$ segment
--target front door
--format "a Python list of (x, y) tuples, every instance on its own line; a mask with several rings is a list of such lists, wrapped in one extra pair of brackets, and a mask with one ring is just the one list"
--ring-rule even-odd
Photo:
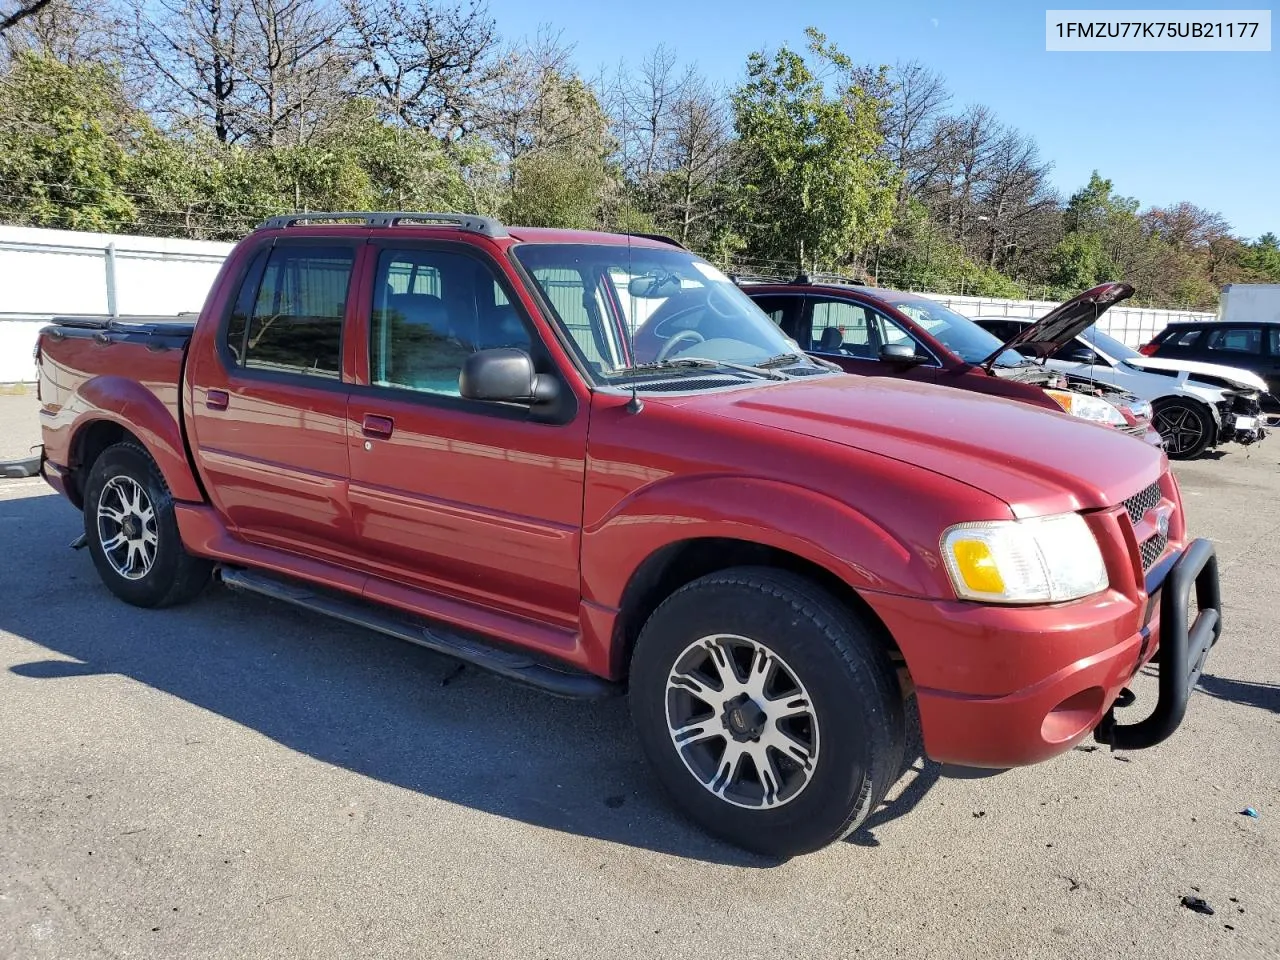
[(480, 348), (516, 347), (541, 356), (532, 326), (507, 282), (473, 247), (445, 242), (417, 245), (387, 241), (376, 246), (371, 291), (361, 313), (367, 317), (368, 371), (365, 384), (353, 389), (349, 404), (350, 499), (360, 554), (369, 572), (431, 592), (567, 628), (576, 625), (580, 598), (579, 557), (587, 426), (587, 407), (569, 408), (561, 423), (536, 422), (525, 407), (466, 400), (459, 395), (459, 375), (466, 357)]
[(343, 559), (351, 538), (351, 521), (346, 499), (348, 465), (346, 411), (348, 385), (344, 382), (343, 329), (358, 246), (351, 242), (290, 240), (265, 245), (253, 256), (233, 306), (217, 332), (216, 351), (195, 356), (191, 405), (194, 459), (214, 504), (237, 535), (247, 541), (331, 559)]
[(807, 296), (804, 318), (800, 324), (801, 344), (810, 352), (836, 363), (847, 372), (871, 376), (890, 376), (935, 382), (943, 371), (937, 362), (921, 363), (909, 366), (880, 361), (880, 349), (886, 344), (910, 344), (918, 354), (930, 354), (907, 329), (879, 311), (858, 302), (835, 297)]

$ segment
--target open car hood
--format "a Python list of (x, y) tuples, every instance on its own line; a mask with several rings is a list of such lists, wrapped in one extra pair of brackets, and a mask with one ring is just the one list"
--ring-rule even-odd
[(989, 370), (996, 358), (1009, 349), (1029, 348), (1041, 356), (1047, 356), (1068, 343), (1098, 320), (1109, 308), (1133, 295), (1135, 289), (1126, 283), (1110, 282), (1093, 287), (1059, 306), (1006, 341), (979, 365)]

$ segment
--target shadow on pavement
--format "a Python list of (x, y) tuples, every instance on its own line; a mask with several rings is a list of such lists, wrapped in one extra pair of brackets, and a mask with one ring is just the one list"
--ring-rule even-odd
[(1203, 673), (1196, 684), (1199, 690), (1215, 698), (1280, 713), (1280, 685), (1271, 683), (1242, 681), (1219, 677)]
[[(212, 587), (190, 606), (154, 611), (132, 608), (115, 599), (99, 582), (88, 555), (64, 547), (80, 530), (79, 515), (59, 497), (42, 496), (0, 501), (0, 628), (72, 660), (44, 659), (13, 666), (12, 674), (55, 683), (67, 678), (112, 674), (125, 676), (244, 725), (293, 750), (375, 780), (528, 824), (709, 862), (761, 868), (778, 865), (715, 840), (681, 818), (652, 779), (638, 748), (623, 699), (591, 703), (560, 700), (507, 682), (428, 651), (267, 600)], [(930, 783), (917, 777), (903, 795), (922, 795)], [(864, 833), (900, 814), (874, 815)]]

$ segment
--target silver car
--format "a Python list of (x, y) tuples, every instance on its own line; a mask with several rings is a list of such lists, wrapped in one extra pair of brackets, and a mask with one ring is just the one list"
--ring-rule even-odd
[[(1166, 450), (1171, 459), (1190, 459), (1219, 444), (1230, 442), (1251, 444), (1266, 436), (1259, 401), (1267, 386), (1256, 374), (1230, 367), (1203, 363), (1151, 359), (1092, 326), (1054, 345), (1010, 343), (1026, 355), (1044, 357), (1046, 366), (1099, 383), (1113, 385), (1152, 403), (1154, 425), (1165, 440)], [(974, 321), (1004, 341), (1016, 341), (1018, 334), (1033, 324), (1032, 320), (975, 316)], [(1042, 352), (1049, 345), (1053, 352)]]

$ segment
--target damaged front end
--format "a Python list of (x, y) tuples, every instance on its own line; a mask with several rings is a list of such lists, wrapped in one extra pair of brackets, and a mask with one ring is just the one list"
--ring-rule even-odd
[(1267, 431), (1261, 403), (1261, 395), (1257, 390), (1231, 389), (1222, 389), (1223, 399), (1215, 405), (1219, 427), (1218, 443), (1234, 442), (1243, 445), (1251, 445), (1264, 439)]

